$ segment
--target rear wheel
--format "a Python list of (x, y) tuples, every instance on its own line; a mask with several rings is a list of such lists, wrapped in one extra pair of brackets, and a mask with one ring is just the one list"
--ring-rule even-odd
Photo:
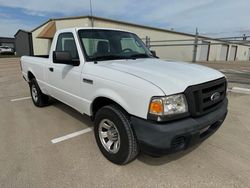
[(34, 78), (30, 80), (30, 92), (32, 100), (35, 106), (39, 107), (43, 107), (47, 105), (48, 105), (49, 99), (49, 97), (47, 95), (43, 94), (35, 78)]
[(111, 106), (106, 106), (100, 109), (97, 113), (95, 119), (95, 125), (94, 129), (96, 141), (102, 154), (110, 161), (116, 164), (122, 165), (126, 164), (135, 159), (138, 154), (138, 146), (136, 138), (132, 129), (130, 123), (129, 119), (125, 112), (124, 112), (118, 107), (114, 105), (109, 105)]

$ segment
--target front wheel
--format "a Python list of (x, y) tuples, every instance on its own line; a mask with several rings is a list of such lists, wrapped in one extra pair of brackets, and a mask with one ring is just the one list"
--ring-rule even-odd
[(125, 112), (124, 112), (118, 107), (114, 105), (109, 105), (111, 106), (106, 106), (100, 109), (97, 113), (94, 121), (95, 125), (94, 129), (96, 141), (100, 150), (105, 157), (110, 161), (116, 164), (122, 165), (126, 164), (135, 159), (138, 154), (138, 146), (136, 138), (130, 124), (129, 119)]

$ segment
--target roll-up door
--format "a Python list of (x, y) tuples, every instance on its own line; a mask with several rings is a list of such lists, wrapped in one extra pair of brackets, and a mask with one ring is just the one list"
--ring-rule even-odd
[(229, 46), (227, 45), (222, 45), (220, 56), (220, 60), (222, 61), (226, 61), (227, 60), (228, 50)]
[(232, 46), (230, 51), (229, 60), (230, 61), (235, 61), (237, 52), (237, 46)]
[(203, 61), (207, 61), (208, 60), (209, 52), (209, 47), (210, 43), (205, 41), (202, 41), (201, 49), (200, 53), (200, 57), (199, 60)]

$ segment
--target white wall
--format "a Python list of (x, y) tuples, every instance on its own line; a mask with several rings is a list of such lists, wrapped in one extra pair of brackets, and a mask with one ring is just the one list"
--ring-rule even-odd
[(57, 20), (56, 23), (56, 27), (59, 31), (59, 29), (64, 29), (74, 27), (88, 27), (90, 26), (90, 22), (89, 22), (88, 18), (79, 18), (81, 19), (67, 20)]

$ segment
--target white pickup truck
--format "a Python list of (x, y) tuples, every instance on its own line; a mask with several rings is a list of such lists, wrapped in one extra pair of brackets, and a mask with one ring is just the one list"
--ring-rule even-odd
[(52, 42), (51, 49), (48, 56), (30, 57), (24, 55), (21, 59), (21, 67), (23, 76), (30, 86), (30, 91), (34, 104), (39, 107), (47, 106), (50, 96), (70, 106), (78, 111), (91, 117), (94, 122), (94, 131), (97, 144), (105, 157), (112, 162), (118, 164), (125, 164), (135, 159), (139, 152), (142, 151), (150, 155), (157, 156), (186, 149), (187, 148), (206, 139), (218, 129), (223, 122), (227, 114), (228, 101), (226, 96), (227, 84), (225, 76), (218, 71), (195, 64), (159, 60), (154, 53), (149, 51), (136, 34), (122, 30), (99, 28), (72, 28), (57, 31)]

